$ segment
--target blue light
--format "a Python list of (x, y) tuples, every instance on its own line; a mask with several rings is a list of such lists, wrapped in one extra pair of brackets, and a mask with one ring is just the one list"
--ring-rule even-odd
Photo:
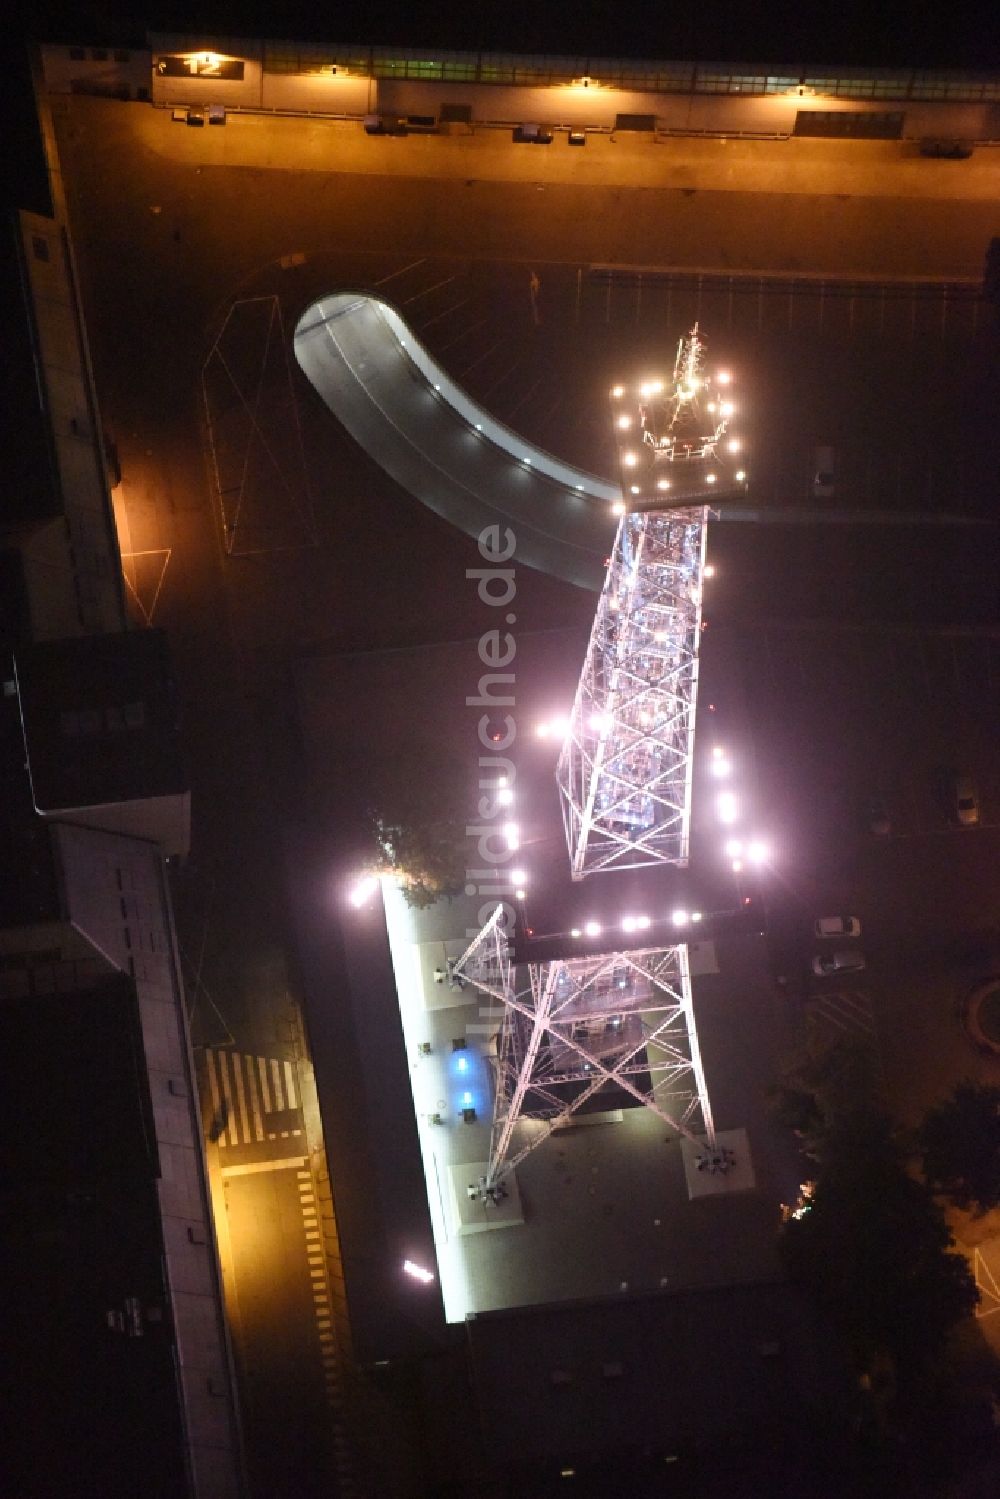
[(472, 1093), (468, 1090), (463, 1093), (463, 1106), (471, 1106), (472, 1102)]
[(466, 1058), (460, 1057), (457, 1064), (459, 1071), (464, 1072), (467, 1070), (468, 1063)]

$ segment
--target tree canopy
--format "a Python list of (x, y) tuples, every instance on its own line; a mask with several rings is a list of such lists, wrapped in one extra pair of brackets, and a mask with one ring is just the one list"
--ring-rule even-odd
[(896, 1368), (919, 1369), (938, 1356), (948, 1332), (975, 1308), (977, 1293), (966, 1259), (953, 1251), (950, 1232), (930, 1189), (907, 1172), (902, 1152), (886, 1119), (867, 1115), (839, 1120), (826, 1131), (819, 1149), (816, 1177), (807, 1209), (788, 1221), (782, 1231), (781, 1250), (791, 1278), (810, 1293), (844, 1335), (861, 1370), (889, 1357)]
[(925, 1175), (930, 1184), (963, 1208), (976, 1207), (983, 1212), (1000, 1204), (1000, 1085), (979, 1085), (966, 1081), (958, 1084), (946, 1099), (928, 1113), (918, 1133), (918, 1144), (922, 1154)]

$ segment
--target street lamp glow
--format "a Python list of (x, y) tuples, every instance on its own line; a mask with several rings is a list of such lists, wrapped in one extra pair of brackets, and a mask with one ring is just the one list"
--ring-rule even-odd
[(717, 477), (714, 473), (710, 473), (706, 475), (706, 483), (711, 485), (717, 483)]
[(729, 418), (734, 412), (735, 408), (732, 402), (725, 401), (721, 403), (719, 409), (722, 416)]
[(733, 872), (738, 874), (742, 871), (743, 867), (742, 861), (738, 859), (734, 859), (731, 866)]
[(732, 439), (727, 444), (728, 451), (735, 454), (735, 453), (739, 452), (741, 444), (738, 439)]
[(403, 1263), (403, 1272), (424, 1284), (428, 1284), (434, 1281), (434, 1277), (433, 1273), (409, 1259), (405, 1259)]
[(743, 846), (741, 840), (733, 838), (727, 841), (725, 848), (726, 856), (731, 859), (741, 857), (743, 850)]
[(511, 805), (514, 798), (514, 794), (512, 790), (508, 788), (501, 788), (497, 794), (497, 800), (499, 805), (506, 806)]
[(624, 503), (620, 501), (612, 503), (612, 515), (620, 516), (626, 513), (626, 507)]
[(703, 917), (702, 913), (699, 911), (691, 912), (691, 919), (692, 923), (698, 923), (702, 921)]
[(737, 482), (744, 482), (746, 478), (746, 474), (743, 469), (736, 471), (735, 478)]
[(631, 426), (631, 417), (627, 415), (622, 415), (617, 418), (616, 426), (622, 430), (628, 430)]
[(633, 932), (636, 928), (635, 917), (627, 916), (622, 919), (621, 927), (623, 931), (627, 933)]
[(599, 923), (595, 921), (590, 921), (585, 924), (584, 932), (589, 937), (596, 937), (601, 935), (601, 927)]
[(581, 933), (581, 929), (577, 927), (573, 927), (570, 934), (574, 938), (578, 938), (582, 935)]
[(717, 778), (724, 778), (730, 776), (732, 768), (730, 762), (724, 759), (713, 759), (711, 763), (711, 770), (713, 775)]
[(504, 825), (503, 831), (508, 849), (515, 851), (519, 846), (519, 831), (516, 823), (508, 823)]
[(717, 382), (721, 385), (728, 385), (731, 381), (731, 374), (727, 371), (721, 371), (717, 373), (716, 378)]
[(635, 467), (637, 463), (637, 456), (634, 452), (630, 451), (623, 454), (623, 464), (627, 467)]
[(748, 845), (747, 854), (752, 863), (756, 864), (760, 864), (765, 862), (770, 854), (767, 846), (762, 840), (755, 840)]
[(378, 887), (378, 878), (373, 875), (367, 875), (360, 878), (355, 884), (349, 894), (349, 901), (354, 908), (359, 909), (372, 897)]
[(512, 884), (520, 886), (526, 882), (527, 876), (524, 870), (520, 869), (516, 869), (509, 872), (509, 878)]
[(690, 914), (685, 910), (681, 909), (677, 909), (672, 912), (671, 919), (674, 926), (679, 928), (687, 925), (690, 919)]
[(715, 567), (711, 564), (707, 564), (703, 570), (703, 577), (710, 578), (715, 575)]
[(661, 491), (665, 491), (669, 490), (671, 486), (671, 482), (665, 479), (657, 480), (657, 489)]
[(514, 892), (515, 898), (519, 901), (523, 902), (526, 898), (526, 891), (523, 887), (519, 887)]
[(620, 399), (624, 394), (624, 387), (620, 385), (616, 385), (611, 390), (611, 395), (613, 399)]
[(636, 930), (647, 930), (650, 925), (650, 919), (647, 915), (642, 915), (636, 916), (635, 920)]

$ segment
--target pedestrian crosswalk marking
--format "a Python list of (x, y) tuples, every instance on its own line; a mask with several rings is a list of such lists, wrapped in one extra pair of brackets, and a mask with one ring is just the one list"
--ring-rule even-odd
[[(278, 1130), (268, 1129), (267, 1125), (273, 1114), (297, 1111), (302, 1107), (297, 1088), (293, 1063), (285, 1059), (262, 1057), (224, 1049), (205, 1048), (206, 1072), (212, 1110), (212, 1138), (220, 1147), (256, 1144), (302, 1136), (302, 1128)], [(307, 1171), (303, 1176), (307, 1183), (311, 1180)]]

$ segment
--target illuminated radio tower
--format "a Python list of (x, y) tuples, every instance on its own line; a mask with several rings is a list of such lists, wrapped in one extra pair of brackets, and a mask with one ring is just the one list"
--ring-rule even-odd
[(504, 1196), (503, 1179), (556, 1128), (601, 1095), (603, 1108), (644, 1105), (695, 1146), (697, 1169), (725, 1173), (732, 1164), (732, 1153), (717, 1145), (694, 1022), (687, 947), (679, 946), (597, 954), (515, 965), (510, 954), (500, 906), (451, 971), (504, 1005), (497, 1042), (495, 1104), (488, 1165), (476, 1194), (486, 1203), (498, 1204)]
[(672, 380), (648, 379), (630, 392), (618, 384), (611, 391), (623, 494), (615, 507), (621, 518), (557, 770), (572, 876), (576, 881), (598, 871), (663, 863), (682, 865), (688, 862), (692, 771), (708, 500), (745, 492), (746, 472), (727, 470), (720, 454), (737, 455), (740, 441), (727, 433), (735, 411), (729, 373), (704, 374), (704, 350), (696, 327), (679, 343)]

